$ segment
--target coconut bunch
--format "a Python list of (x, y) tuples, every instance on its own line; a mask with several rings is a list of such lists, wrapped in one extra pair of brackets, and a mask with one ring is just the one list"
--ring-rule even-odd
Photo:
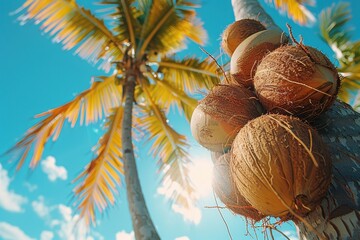
[(215, 160), (213, 186), (215, 192), (221, 201), (233, 212), (257, 221), (267, 216), (279, 217), (283, 220), (294, 219), (303, 221), (305, 216), (316, 208), (327, 193), (331, 180), (331, 160), (326, 146), (317, 132), (310, 124), (316, 124), (316, 119), (329, 108), (336, 98), (339, 89), (340, 81), (336, 69), (327, 57), (316, 49), (297, 42), (293, 37), (290, 29), (290, 34), (293, 44), (289, 44), (289, 39), (279, 30), (267, 29), (258, 21), (246, 19), (231, 24), (223, 33), (222, 47), (231, 58), (230, 70), (224, 77), (222, 85), (216, 86), (198, 105), (191, 120), (191, 128), (194, 138), (205, 148), (223, 155)]

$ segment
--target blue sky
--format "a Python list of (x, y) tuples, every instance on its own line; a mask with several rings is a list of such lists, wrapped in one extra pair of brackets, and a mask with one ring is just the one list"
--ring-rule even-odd
[[(24, 168), (17, 173), (9, 162), (9, 158), (2, 155), (0, 165), (0, 239), (17, 239), (21, 240), (36, 239), (46, 240), (51, 239), (133, 239), (130, 217), (127, 207), (125, 190), (121, 187), (116, 205), (98, 219), (98, 225), (87, 234), (80, 225), (78, 232), (72, 229), (78, 217), (73, 205), (71, 192), (74, 186), (71, 181), (93, 157), (91, 147), (95, 145), (101, 134), (101, 125), (78, 126), (73, 129), (66, 125), (57, 143), (48, 142), (41, 164), (34, 170)], [(31, 23), (21, 26), (14, 16), (8, 15), (22, 5), (23, 1), (14, 0), (0, 2), (0, 28), (3, 34), (0, 40), (0, 108), (2, 112), (0, 120), (0, 153), (4, 153), (36, 122), (32, 116), (65, 103), (90, 86), (91, 76), (107, 75), (87, 62), (74, 55), (72, 51), (66, 52), (61, 50), (61, 46), (53, 43), (48, 35), (42, 33), (38, 26)], [(174, 207), (166, 201), (159, 188), (159, 177), (156, 170), (156, 161), (149, 154), (148, 147), (144, 146), (138, 153), (138, 164), (145, 197), (154, 222), (163, 239), (193, 240), (198, 239), (228, 239), (227, 229), (217, 210), (204, 207), (216, 205), (210, 187), (202, 187), (203, 191), (197, 206), (192, 212), (192, 218), (186, 218), (181, 214), (174, 211)], [(234, 20), (230, 1), (204, 0), (198, 12), (208, 31), (209, 39), (205, 49), (215, 55), (219, 54), (220, 35), (224, 28)], [(292, 25), (295, 36), (302, 34), (306, 43), (325, 52), (334, 62), (333, 53), (319, 38), (316, 24), (311, 28), (300, 27), (270, 6), (260, 1), (284, 30), (286, 21)], [(195, 163), (195, 173), (205, 169), (211, 170), (211, 161), (208, 152), (201, 147), (191, 138), (189, 128), (185, 121), (174, 114), (170, 119), (170, 123), (179, 131), (187, 135), (191, 143), (191, 156)], [(229, 211), (222, 211), (234, 239), (252, 239), (246, 233), (245, 222), (241, 217), (232, 215)], [(188, 49), (183, 51), (182, 55), (194, 55), (205, 57), (196, 45), (190, 44)], [(360, 2), (353, 0), (351, 9), (354, 16), (352, 24), (359, 23), (359, 16), (355, 14), (360, 10)], [(309, 8), (316, 16), (321, 9), (336, 1), (318, 1), (317, 8)], [(286, 222), (282, 227), (295, 240), (294, 228)], [(210, 181), (204, 173), (202, 178), (195, 178), (199, 185)], [(354, 34), (354, 39), (360, 39), (359, 31)]]

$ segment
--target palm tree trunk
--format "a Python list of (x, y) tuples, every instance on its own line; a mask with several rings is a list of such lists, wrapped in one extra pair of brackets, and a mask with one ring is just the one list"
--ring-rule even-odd
[[(327, 144), (332, 155), (333, 165), (333, 176), (331, 186), (326, 197), (318, 207), (305, 218), (305, 221), (311, 225), (318, 233), (317, 235), (302, 222), (296, 222), (300, 239), (314, 240), (321, 239), (360, 239), (360, 139), (360, 114), (356, 112), (348, 105), (337, 101), (330, 110), (323, 115), (320, 120), (323, 126), (319, 131), (322, 137)], [(247, 18), (258, 19), (263, 22), (269, 27), (276, 27), (270, 16), (266, 13), (257, 0), (232, 0), (233, 7), (236, 20)]]
[(135, 237), (138, 240), (156, 240), (160, 238), (152, 221), (145, 202), (142, 191), (138, 175), (132, 142), (132, 112), (136, 77), (134, 73), (128, 74), (125, 89), (125, 99), (124, 114), (122, 126), (122, 138), (124, 161), (124, 171), (127, 194), (128, 201)]

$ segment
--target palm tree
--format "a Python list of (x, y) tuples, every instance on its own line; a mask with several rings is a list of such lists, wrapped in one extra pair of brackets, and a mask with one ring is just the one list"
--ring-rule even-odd
[(351, 42), (351, 30), (346, 25), (351, 19), (351, 13), (348, 3), (340, 3), (323, 10), (320, 15), (319, 22), (321, 37), (329, 46), (334, 52), (339, 63), (338, 71), (342, 76), (342, 90), (339, 95), (340, 99), (348, 103), (350, 103), (359, 89), (360, 87), (360, 41)]
[(19, 18), (23, 23), (31, 19), (40, 24), (43, 31), (53, 36), (55, 41), (62, 44), (65, 50), (76, 49), (78, 55), (92, 63), (97, 63), (104, 71), (109, 71), (114, 64), (115, 71), (112, 75), (95, 77), (90, 88), (81, 93), (68, 103), (35, 116), (42, 119), (27, 131), (25, 135), (8, 153), (15, 154), (17, 161), (17, 169), (21, 168), (31, 152), (30, 168), (36, 167), (40, 160), (46, 143), (51, 139), (56, 141), (65, 122), (69, 121), (73, 128), (77, 122), (81, 124), (95, 123), (106, 117), (106, 132), (100, 139), (95, 147), (96, 156), (76, 179), (79, 185), (75, 188), (76, 202), (81, 217), (88, 223), (94, 223), (97, 210), (101, 212), (116, 201), (116, 190), (120, 182), (120, 175), (124, 174), (131, 217), (136, 239), (160, 239), (158, 234), (150, 217), (142, 192), (135, 162), (132, 137), (134, 126), (152, 145), (152, 151), (157, 158), (160, 171), (163, 175), (162, 180), (170, 181), (179, 187), (170, 189), (173, 201), (184, 207), (189, 207), (194, 199), (194, 189), (190, 181), (187, 167), (190, 160), (186, 150), (188, 145), (185, 137), (177, 132), (169, 125), (166, 117), (169, 110), (174, 107), (184, 114), (188, 121), (197, 102), (193, 95), (200, 89), (206, 89), (218, 82), (215, 62), (193, 58), (177, 59), (174, 53), (184, 46), (187, 38), (199, 44), (203, 43), (206, 35), (201, 22), (196, 18), (195, 5), (192, 0), (138, 0), (104, 0), (100, 2), (107, 21), (101, 20), (90, 11), (78, 5), (75, 0), (27, 0), (22, 7), (22, 14)]
[[(326, 197), (318, 207), (301, 221), (294, 221), (299, 230), (300, 239), (360, 239), (360, 197), (358, 193), (360, 190), (360, 167), (359, 163), (360, 147), (360, 114), (356, 112), (348, 105), (337, 100), (328, 112), (326, 112), (321, 119), (323, 122), (323, 127), (317, 130), (328, 145), (333, 159), (333, 177), (330, 189)], [(258, 19), (270, 27), (278, 27), (274, 23), (270, 16), (266, 13), (257, 0), (232, 0), (233, 7), (236, 20), (247, 18)], [(296, 2), (300, 3), (309, 1), (282, 0), (284, 4)], [(340, 20), (339, 25), (343, 24)], [(348, 70), (348, 72), (357, 72), (353, 71)]]

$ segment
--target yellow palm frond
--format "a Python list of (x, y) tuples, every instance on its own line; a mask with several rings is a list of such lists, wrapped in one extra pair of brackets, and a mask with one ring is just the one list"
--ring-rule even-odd
[(315, 22), (315, 18), (313, 14), (304, 6), (307, 5), (311, 5), (309, 6), (315, 5), (315, 1), (307, 0), (265, 0), (270, 3), (274, 2), (275, 7), (283, 12), (287, 12), (287, 15), (300, 24), (303, 25), (311, 24)]
[(154, 76), (151, 73), (145, 74), (150, 77), (156, 84), (149, 87), (149, 91), (154, 100), (160, 107), (160, 108), (165, 110), (167, 114), (172, 107), (176, 107), (179, 112), (184, 114), (187, 120), (190, 122), (192, 114), (197, 105), (197, 100), (189, 96), (181, 89), (174, 87), (170, 82), (165, 79), (161, 80)]
[(77, 198), (76, 203), (77, 207), (80, 212), (80, 217), (85, 219), (85, 221), (88, 225), (91, 221), (95, 226), (95, 219), (96, 207), (101, 213), (110, 205), (114, 205), (115, 199), (117, 192), (116, 188), (120, 185), (121, 181), (120, 175), (123, 174), (122, 150), (121, 137), (121, 131), (123, 111), (123, 107), (121, 106), (114, 110), (114, 113), (108, 117), (108, 120), (105, 126), (108, 129), (106, 134), (101, 137), (96, 147), (96, 158), (92, 160), (90, 164), (87, 165), (85, 169), (74, 181), (82, 181), (74, 190), (74, 193)]
[(176, 50), (185, 46), (184, 40), (188, 38), (199, 44), (203, 44), (207, 36), (205, 31), (202, 26), (202, 22), (196, 18), (196, 13), (194, 10), (195, 4), (190, 0), (179, 0), (175, 1), (171, 0), (158, 0), (156, 1), (141, 1), (140, 10), (145, 13), (141, 19), (142, 27), (139, 45), (138, 49), (139, 49), (138, 53), (141, 55), (148, 50), (156, 51), (162, 53)]
[(118, 106), (120, 104), (121, 96), (121, 88), (115, 85), (115, 76), (109, 77), (99, 77), (98, 81), (94, 81), (89, 89), (81, 93), (73, 100), (61, 106), (35, 116), (36, 118), (45, 117), (28, 130), (23, 138), (12, 148), (7, 153), (14, 152), (19, 158), (17, 168), (19, 169), (23, 164), (31, 149), (33, 148), (33, 155), (30, 164), (30, 166), (34, 168), (39, 162), (46, 143), (52, 136), (52, 141), (56, 141), (60, 133), (66, 119), (70, 122), (73, 128), (80, 116), (80, 124), (95, 122), (102, 118), (103, 114), (108, 115), (111, 108)]
[(187, 92), (192, 94), (197, 92), (202, 89), (211, 89), (214, 85), (218, 84), (220, 80), (217, 74), (217, 64), (210, 59), (201, 60), (194, 58), (185, 58), (181, 60), (178, 60), (172, 57), (164, 57), (159, 63), (159, 69), (158, 71), (164, 74), (164, 79), (171, 83), (174, 87), (179, 89), (183, 89)]
[[(140, 113), (137, 119), (137, 125), (142, 127), (143, 130), (146, 131), (147, 139), (152, 145), (151, 149), (153, 156), (159, 159), (158, 164), (163, 177), (161, 179), (164, 186), (168, 187), (167, 193), (175, 203), (186, 208), (192, 206), (195, 197), (194, 192), (194, 188), (189, 176), (189, 166), (190, 160), (187, 153), (188, 144), (187, 143), (186, 137), (176, 132), (169, 124), (161, 108), (155, 103), (147, 86), (143, 86), (144, 94), (149, 107), (138, 108)], [(177, 187), (171, 187), (175, 185)]]
[(136, 48), (136, 40), (139, 36), (140, 31), (141, 27), (140, 23), (137, 19), (143, 14), (134, 4), (135, 0), (104, 0), (100, 2), (101, 4), (112, 5), (113, 9), (108, 15), (114, 22), (115, 28), (114, 26), (113, 30), (116, 34), (117, 38), (122, 42), (124, 41), (131, 42), (133, 47)]
[(76, 52), (79, 56), (96, 64), (101, 58), (103, 61), (103, 67), (106, 71), (110, 69), (110, 62), (122, 59), (123, 52), (121, 46), (121, 41), (117, 39), (111, 31), (107, 29), (103, 21), (96, 18), (90, 11), (78, 6), (75, 0), (27, 0), (22, 6), (27, 12), (20, 16), (18, 20), (25, 22), (30, 19), (34, 19), (36, 23), (41, 23), (41, 27), (43, 31), (53, 36), (55, 42), (62, 42), (64, 50), (69, 50), (77, 46)]

